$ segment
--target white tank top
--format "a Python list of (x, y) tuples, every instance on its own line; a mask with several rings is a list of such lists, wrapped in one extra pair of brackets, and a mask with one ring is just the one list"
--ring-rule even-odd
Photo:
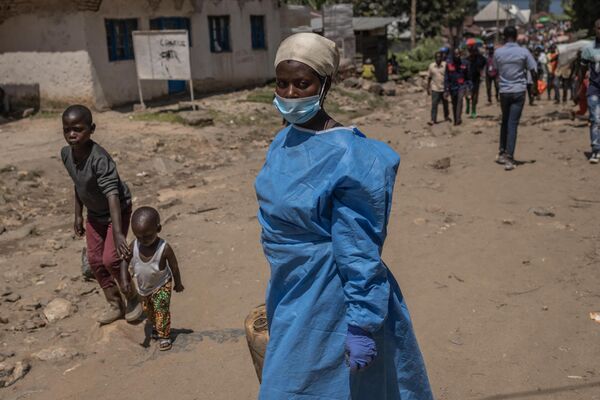
[(149, 296), (172, 279), (172, 273), (167, 260), (167, 264), (164, 270), (160, 271), (160, 261), (166, 245), (166, 241), (159, 239), (159, 243), (156, 252), (148, 262), (144, 262), (140, 257), (139, 250), (139, 245), (137, 240), (134, 241), (133, 254), (130, 264), (134, 282), (138, 292), (142, 296)]

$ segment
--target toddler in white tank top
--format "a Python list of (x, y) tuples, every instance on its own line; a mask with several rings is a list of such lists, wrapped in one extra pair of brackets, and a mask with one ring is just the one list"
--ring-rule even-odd
[(153, 334), (159, 341), (159, 350), (167, 350), (171, 349), (170, 327), (171, 323), (170, 304), (172, 289), (178, 292), (182, 292), (184, 288), (181, 282), (181, 276), (175, 254), (169, 244), (158, 236), (161, 230), (160, 217), (157, 211), (150, 207), (140, 207), (133, 213), (131, 222), (132, 230), (136, 238), (131, 244), (131, 255), (124, 262), (130, 265), (128, 269), (126, 265), (121, 268), (123, 276), (122, 281), (130, 285), (129, 271), (132, 276), (134, 285), (138, 293), (142, 298), (142, 303), (149, 322), (153, 324)]

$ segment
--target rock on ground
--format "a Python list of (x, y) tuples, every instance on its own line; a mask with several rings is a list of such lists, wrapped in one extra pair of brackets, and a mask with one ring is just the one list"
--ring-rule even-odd
[(0, 363), (0, 388), (9, 386), (13, 384), (25, 376), (31, 369), (31, 365), (27, 361), (23, 360), (15, 363), (14, 365), (8, 365), (4, 363)]
[(37, 359), (41, 361), (57, 361), (67, 359), (71, 359), (79, 354), (78, 352), (72, 349), (68, 349), (63, 347), (50, 347), (33, 354), (32, 356)]
[(55, 298), (45, 307), (43, 311), (44, 315), (49, 322), (54, 322), (66, 318), (72, 314), (76, 310), (73, 304), (67, 300), (62, 298)]

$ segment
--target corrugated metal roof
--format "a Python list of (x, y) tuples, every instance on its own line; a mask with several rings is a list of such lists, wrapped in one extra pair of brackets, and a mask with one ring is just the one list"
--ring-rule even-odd
[[(353, 27), (353, 31), (367, 31), (379, 29), (384, 28), (388, 25), (392, 23), (400, 20), (399, 18), (385, 17), (355, 17), (352, 19)], [(314, 32), (321, 32), (323, 29), (322, 18), (311, 18), (311, 27)]]
[(495, 0), (493, 0), (475, 15), (474, 20), (476, 22), (485, 22), (496, 21), (497, 16), (500, 21), (508, 19), (516, 19), (519, 23), (524, 24), (528, 23), (531, 14), (531, 10), (522, 10), (512, 3), (508, 9), (506, 5)]
[(384, 17), (354, 17), (353, 20), (353, 29), (356, 31), (366, 31), (384, 28), (388, 25), (399, 20), (398, 18)]

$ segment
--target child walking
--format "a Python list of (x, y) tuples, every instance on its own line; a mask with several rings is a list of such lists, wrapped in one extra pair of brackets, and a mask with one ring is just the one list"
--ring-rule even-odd
[[(98, 319), (99, 324), (108, 324), (125, 316), (128, 321), (133, 321), (141, 317), (142, 311), (134, 291), (123, 291), (128, 303), (125, 305), (117, 284), (120, 277), (120, 259), (130, 254), (126, 239), (131, 211), (131, 195), (128, 187), (120, 178), (114, 161), (106, 150), (90, 138), (96, 127), (93, 122), (92, 113), (87, 107), (80, 105), (71, 105), (62, 114), (63, 134), (68, 145), (61, 149), (61, 159), (74, 184), (74, 229), (76, 236), (86, 236), (88, 260), (93, 273), (104, 293), (108, 304), (106, 311)], [(83, 210), (84, 205), (87, 210), (87, 216), (84, 229)]]
[(123, 263), (121, 270), (123, 282), (129, 286), (127, 268), (128, 263), (135, 287), (142, 298), (144, 310), (153, 327), (153, 336), (159, 339), (159, 350), (164, 351), (170, 349), (172, 345), (170, 334), (170, 302), (172, 289), (181, 293), (184, 289), (182, 282), (177, 260), (173, 250), (166, 241), (158, 236), (161, 231), (160, 216), (156, 209), (149, 207), (140, 207), (134, 212), (132, 218), (132, 230), (136, 238), (130, 245), (131, 253)]

